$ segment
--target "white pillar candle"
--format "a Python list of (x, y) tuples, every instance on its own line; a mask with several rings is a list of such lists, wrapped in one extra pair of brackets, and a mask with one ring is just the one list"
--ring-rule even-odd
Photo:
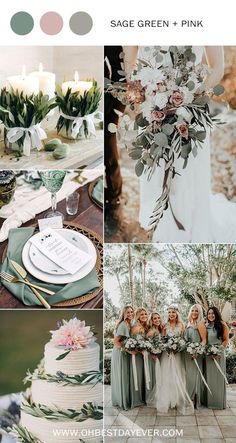
[(74, 77), (74, 81), (70, 81), (64, 82), (62, 84), (62, 92), (65, 96), (69, 88), (70, 90), (71, 88), (71, 93), (78, 92), (81, 94), (79, 95), (83, 95), (85, 91), (87, 91), (92, 88), (93, 83), (90, 81), (79, 81), (79, 76), (77, 71), (75, 71)]
[(55, 94), (55, 86), (56, 78), (55, 74), (51, 72), (43, 71), (43, 66), (41, 62), (39, 65), (39, 71), (36, 71), (29, 74), (30, 77), (38, 79), (39, 83), (39, 89), (44, 95), (48, 95), (50, 97), (48, 98), (53, 98)]
[(10, 90), (11, 87), (15, 93), (17, 90), (20, 94), (22, 92), (24, 96), (28, 96), (32, 94), (38, 94), (39, 90), (39, 81), (37, 78), (31, 77), (26, 75), (26, 69), (24, 64), (22, 67), (22, 74), (20, 75), (11, 76), (7, 78), (7, 90)]

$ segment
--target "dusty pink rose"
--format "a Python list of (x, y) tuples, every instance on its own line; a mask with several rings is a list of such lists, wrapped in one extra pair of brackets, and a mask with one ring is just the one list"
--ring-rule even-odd
[(172, 105), (176, 107), (178, 107), (182, 105), (183, 101), (183, 94), (178, 91), (174, 91), (171, 96), (169, 100)]
[(154, 110), (153, 112), (152, 110), (151, 117), (152, 115), (152, 120), (156, 121), (160, 123), (161, 122), (165, 119), (166, 115), (166, 113), (162, 111)]
[(183, 138), (188, 139), (188, 125), (186, 123), (183, 123), (176, 125), (176, 128), (179, 133)]
[(50, 331), (52, 335), (51, 342), (58, 346), (62, 346), (69, 347), (73, 350), (80, 349), (86, 347), (91, 343), (95, 341), (94, 335), (92, 331), (90, 330), (90, 326), (86, 326), (84, 321), (80, 321), (78, 318), (74, 318), (68, 321), (63, 320), (63, 324), (59, 329), (54, 331)]

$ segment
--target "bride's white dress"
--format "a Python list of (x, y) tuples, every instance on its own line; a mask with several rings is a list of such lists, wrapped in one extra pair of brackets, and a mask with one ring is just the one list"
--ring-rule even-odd
[[(165, 352), (161, 355), (160, 368), (160, 375), (161, 381), (157, 385), (154, 405), (158, 412), (167, 413), (169, 409), (176, 408), (180, 414), (183, 414), (193, 412), (193, 405), (186, 389), (185, 372), (181, 354), (179, 353), (169, 355)], [(167, 324), (166, 331), (167, 335), (172, 336), (180, 336), (180, 330), (178, 326), (174, 329), (171, 329)]]
[[(152, 242), (194, 242), (198, 243), (211, 242), (236, 242), (236, 204), (230, 202), (222, 195), (212, 195), (211, 190), (210, 142), (210, 132), (208, 132), (206, 139), (195, 159), (191, 153), (188, 163), (187, 168), (183, 169), (183, 164), (184, 160), (181, 158), (176, 161), (176, 170), (180, 175), (176, 175), (172, 183), (170, 193), (170, 201), (173, 212), (178, 221), (184, 226), (185, 230), (179, 230), (173, 217), (170, 207), (166, 210), (153, 236)], [(163, 182), (164, 169), (163, 166), (156, 168), (156, 170), (149, 181), (145, 173), (140, 179), (140, 209), (139, 220), (142, 227), (148, 229), (149, 218), (152, 213), (156, 200), (161, 194)], [(193, 49), (196, 55), (196, 63), (200, 63), (202, 59), (204, 47), (194, 47)], [(141, 47), (139, 51), (139, 58), (147, 58), (147, 52), (143, 53), (144, 49)], [(167, 53), (165, 63), (169, 64), (169, 55)]]

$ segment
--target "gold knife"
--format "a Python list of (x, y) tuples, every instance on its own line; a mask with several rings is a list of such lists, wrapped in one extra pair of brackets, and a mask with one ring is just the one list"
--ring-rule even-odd
[[(30, 281), (26, 278), (27, 274), (26, 270), (20, 265), (16, 262), (12, 260), (10, 260), (11, 265), (13, 266), (16, 271), (23, 279), (26, 283), (30, 283)], [(34, 287), (30, 286), (31, 289), (46, 309), (51, 309), (51, 307), (41, 294), (37, 291)]]

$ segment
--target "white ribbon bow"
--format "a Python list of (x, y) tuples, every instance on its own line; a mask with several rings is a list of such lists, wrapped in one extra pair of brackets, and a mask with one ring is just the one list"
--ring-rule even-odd
[(71, 133), (73, 138), (76, 138), (78, 134), (83, 123), (83, 122), (87, 122), (88, 132), (95, 136), (96, 134), (95, 123), (97, 123), (101, 121), (103, 117), (101, 112), (97, 112), (95, 111), (94, 113), (83, 116), (73, 117), (63, 113), (60, 115), (66, 119), (73, 121)]
[(17, 142), (20, 139), (25, 135), (24, 141), (23, 144), (23, 154), (26, 156), (30, 156), (30, 153), (31, 147), (35, 147), (39, 150), (40, 149), (42, 145), (41, 141), (46, 138), (47, 138), (46, 132), (41, 128), (40, 123), (37, 124), (32, 126), (28, 128), (21, 127), (7, 128), (8, 131), (7, 136), (8, 141), (11, 143)]

